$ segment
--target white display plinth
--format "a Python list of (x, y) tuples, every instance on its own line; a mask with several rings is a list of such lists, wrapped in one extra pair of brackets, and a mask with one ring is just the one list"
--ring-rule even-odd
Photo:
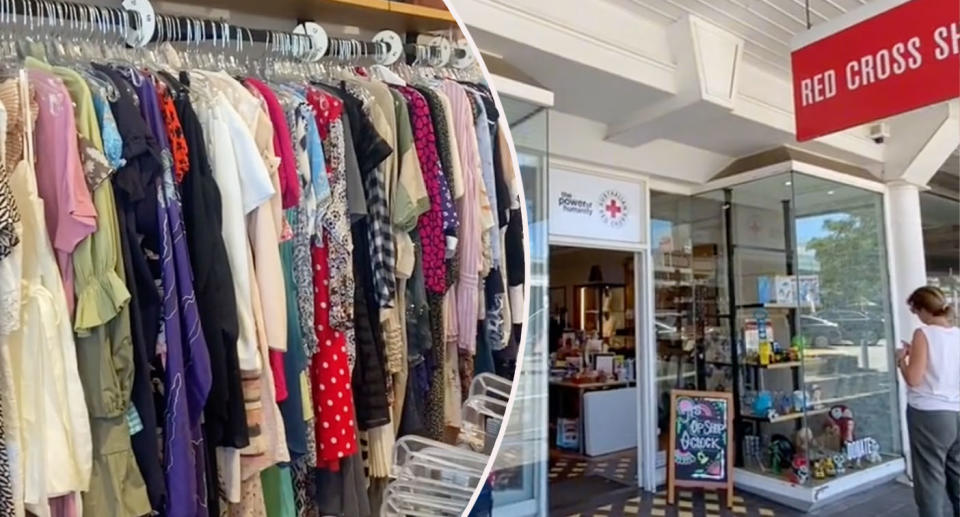
[(637, 447), (638, 440), (637, 419), (637, 387), (588, 392), (584, 394), (583, 401), (584, 436), (585, 452), (586, 456), (598, 456)]
[(735, 469), (734, 480), (736, 488), (758, 495), (780, 504), (805, 512), (811, 511), (841, 498), (879, 485), (894, 479), (905, 471), (905, 461), (901, 458), (847, 474), (836, 478), (807, 485), (801, 485), (741, 468)]

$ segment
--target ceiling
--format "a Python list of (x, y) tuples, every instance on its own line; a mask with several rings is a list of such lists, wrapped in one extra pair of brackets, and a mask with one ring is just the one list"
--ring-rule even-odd
[[(607, 122), (616, 120), (635, 109), (667, 98), (671, 95), (627, 78), (538, 48), (520, 44), (496, 34), (472, 28), (471, 33), (483, 51), (485, 61), (498, 64), (490, 67), (491, 73), (499, 73), (507, 77), (547, 88), (554, 93), (555, 108), (563, 112), (598, 121)], [(509, 61), (504, 66), (501, 61)]]
[[(650, 19), (660, 22), (665, 26), (672, 24), (686, 14), (695, 14), (745, 40), (744, 56), (753, 63), (772, 71), (787, 73), (789, 66), (790, 43), (793, 36), (807, 29), (805, 0), (615, 0), (626, 6), (633, 6), (648, 14)], [(810, 0), (810, 22), (812, 26), (837, 17), (850, 10), (866, 4), (874, 0)]]
[(957, 148), (948, 158), (943, 165), (940, 170), (954, 176), (960, 176), (960, 148)]

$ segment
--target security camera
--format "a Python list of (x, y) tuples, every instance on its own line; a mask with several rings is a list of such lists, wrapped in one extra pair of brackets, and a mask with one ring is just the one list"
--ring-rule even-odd
[(874, 124), (869, 127), (869, 136), (875, 143), (880, 144), (884, 143), (885, 139), (890, 138), (890, 128), (889, 124), (885, 123), (877, 123), (879, 124)]

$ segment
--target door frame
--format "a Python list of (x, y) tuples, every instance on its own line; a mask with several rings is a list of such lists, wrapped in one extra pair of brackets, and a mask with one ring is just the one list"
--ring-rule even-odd
[(548, 245), (626, 252), (632, 254), (634, 270), (635, 358), (635, 378), (637, 390), (637, 487), (649, 492), (655, 492), (658, 483), (657, 472), (658, 437), (657, 432), (657, 391), (656, 374), (657, 358), (653, 324), (655, 317), (652, 258), (649, 243), (651, 232), (651, 192), (649, 178), (608, 169), (602, 170), (596, 166), (550, 156), (548, 169), (546, 190), (549, 194), (549, 171), (556, 167), (567, 170), (635, 182), (642, 185), (643, 209), (641, 213), (644, 243), (625, 243), (550, 236), (548, 231)]

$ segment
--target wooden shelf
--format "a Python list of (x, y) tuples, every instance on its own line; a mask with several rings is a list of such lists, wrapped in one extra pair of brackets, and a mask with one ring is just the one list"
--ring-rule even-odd
[(444, 9), (440, 9), (394, 1), (388, 1), (390, 12), (398, 13), (424, 19), (431, 19), (452, 24), (456, 24), (456, 20), (450, 12)]
[[(312, 20), (323, 26), (333, 35), (338, 35), (336, 30), (331, 31), (331, 25), (355, 26), (372, 31), (390, 29), (400, 32), (421, 32), (444, 29), (457, 28), (456, 21), (450, 12), (444, 9), (439, 9), (389, 0), (273, 0), (266, 2), (259, 0), (193, 0), (191, 6), (224, 9), (237, 14), (249, 14), (296, 20)], [(170, 13), (175, 15), (175, 9), (171, 9)], [(165, 12), (161, 6), (160, 11)]]

